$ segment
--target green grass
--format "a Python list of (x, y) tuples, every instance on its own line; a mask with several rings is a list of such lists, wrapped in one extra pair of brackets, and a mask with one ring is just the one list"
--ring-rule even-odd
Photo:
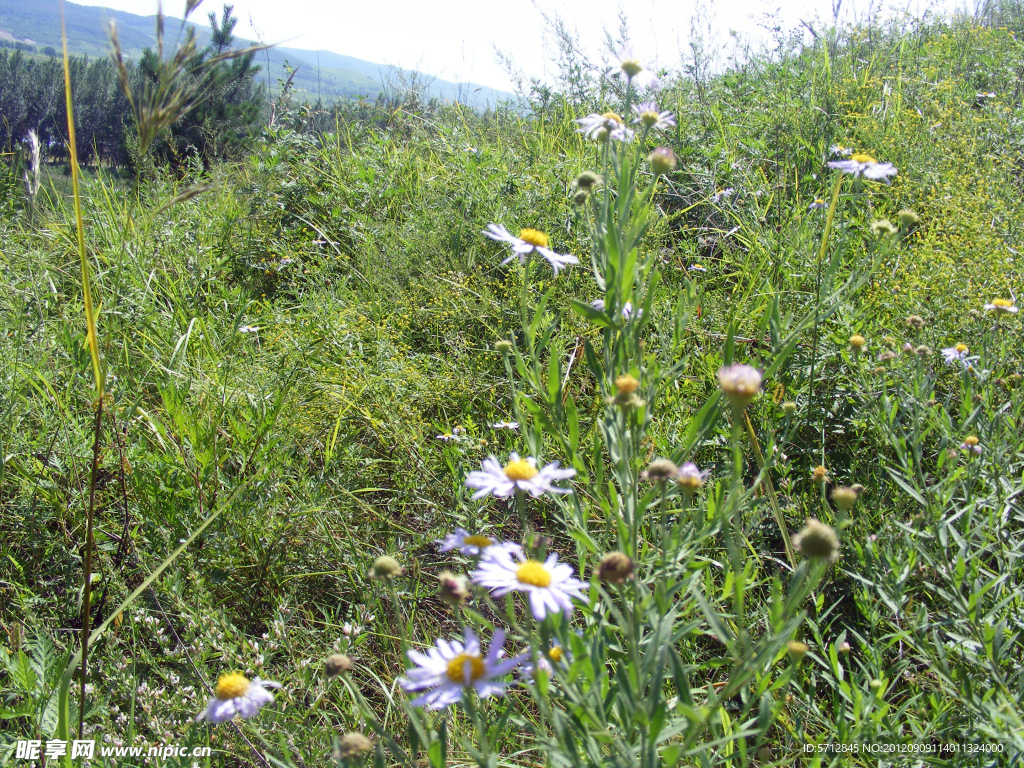
[[(83, 179), (85, 229), (109, 397), (96, 496), (93, 625), (115, 618), (92, 655), (86, 736), (132, 743), (210, 743), (213, 765), (321, 765), (329, 759), (335, 734), (367, 727), (352, 690), (364, 696), (382, 728), (404, 740), (402, 636), (427, 645), (458, 630), (452, 613), (435, 597), (437, 573), (455, 562), (433, 544), (457, 525), (514, 540), (523, 526), (511, 503), (471, 501), (462, 481), (488, 454), (535, 453), (522, 435), (487, 427), (516, 416), (498, 340), (521, 337), (518, 268), (498, 265), (507, 253), (479, 233), (489, 222), (544, 229), (558, 252), (579, 254), (582, 263), (554, 280), (536, 271), (529, 302), (553, 288), (546, 323), (556, 329), (549, 352), (580, 415), (579, 468), (594, 484), (576, 486), (591, 537), (610, 542), (597, 466), (605, 392), (584, 359), (584, 340), (600, 348), (600, 329), (565, 307), (599, 297), (587, 264), (595, 247), (569, 201), (579, 172), (600, 167), (597, 145), (582, 138), (571, 119), (610, 105), (555, 102), (527, 118), (509, 111), (481, 115), (456, 106), (417, 109), (354, 104), (331, 134), (316, 138), (280, 126), (255, 139), (245, 160), (192, 179), (159, 178), (140, 187), (101, 174)], [(810, 329), (749, 411), (788, 529), (795, 532), (810, 515), (841, 527), (844, 555), (808, 601), (800, 638), (812, 647), (799, 672), (768, 673), (773, 720), (762, 748), (737, 765), (814, 765), (805, 743), (999, 744), (1002, 755), (920, 755), (930, 765), (995, 765), (1022, 750), (1019, 581), (1022, 471), (1021, 316), (995, 323), (982, 305), (1021, 289), (1021, 75), (1015, 64), (1022, 28), (934, 22), (919, 27), (840, 30), (813, 47), (752, 61), (697, 88), (681, 79), (659, 97), (680, 123), (667, 137), (681, 161), (654, 197), (657, 211), (642, 248), (657, 259), (664, 287), (638, 362), (680, 361), (678, 373), (660, 393), (637, 463), (680, 451), (713, 474), (701, 506), (710, 518), (728, 495), (734, 450), (726, 420), (690, 448), (688, 433), (716, 388), (715, 372), (729, 356), (767, 368), (778, 352), (771, 308), (798, 319), (813, 308), (824, 213), (807, 205), (831, 194), (830, 144), (853, 146), (901, 169), (892, 185), (843, 186), (821, 296), (848, 278), (864, 287), (843, 293), (819, 325), (812, 398)], [(53, 737), (59, 672), (77, 649), (94, 406), (70, 191), (59, 175), (47, 183), (32, 227), (14, 177), (0, 183), (1, 328), (0, 473), (0, 741)], [(750, 635), (770, 634), (772, 580), (785, 574), (786, 550), (766, 494), (753, 488), (741, 521)], [(219, 673), (232, 668), (284, 683), (276, 702), (239, 727), (193, 725)], [(687, 592), (677, 605), (697, 622), (678, 648), (698, 687), (723, 682), (732, 653)], [(709, 565), (727, 561), (726, 535), (690, 541), (691, 572), (734, 632), (732, 581)], [(588, 580), (597, 562), (561, 506), (542, 502), (529, 521)], [(524, 715), (496, 738), (503, 765), (544, 765), (544, 755), (522, 735), (541, 717), (526, 693), (514, 693)], [(834, 485), (867, 486), (846, 528), (810, 475), (823, 462)], [(122, 615), (111, 612), (214, 512), (220, 515)], [(907, 208), (919, 214), (919, 224), (890, 245), (871, 236), (869, 223)], [(366, 576), (374, 557), (395, 553), (407, 570), (392, 592)], [(967, 343), (986, 379), (943, 365), (939, 348)], [(451, 762), (470, 760), (459, 740), (474, 729), (464, 710), (451, 712)], [(354, 655), (356, 667), (342, 679), (324, 680), (322, 660), (336, 650)], [(571, 460), (550, 429), (533, 432), (549, 459)], [(876, 766), (877, 756), (832, 754), (820, 764)], [(174, 197), (196, 181), (212, 189), (177, 205)], [(865, 354), (853, 357), (846, 340), (856, 332), (869, 340)], [(958, 447), (972, 433), (985, 448), (978, 458)], [(680, 301), (692, 320), (672, 338)], [(758, 468), (748, 455), (740, 474), (752, 483)], [(903, 344), (931, 346), (930, 355), (904, 354)], [(975, 94), (985, 89), (998, 97), (976, 109)], [(466, 437), (439, 441), (460, 424)]]

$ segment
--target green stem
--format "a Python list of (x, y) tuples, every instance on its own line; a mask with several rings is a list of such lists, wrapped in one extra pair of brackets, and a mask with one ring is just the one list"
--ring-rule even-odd
[[(822, 265), (832, 229), (842, 181), (842, 173), (837, 175), (832, 197), (827, 215), (826, 223), (817, 260), (815, 300), (815, 312), (812, 341), (812, 351), (809, 382), (808, 403), (807, 413), (808, 425), (813, 417), (813, 404), (815, 388), (815, 370), (819, 332), (818, 314), (820, 310), (820, 293)], [(821, 422), (821, 443), (822, 461), (824, 461), (824, 413)]]

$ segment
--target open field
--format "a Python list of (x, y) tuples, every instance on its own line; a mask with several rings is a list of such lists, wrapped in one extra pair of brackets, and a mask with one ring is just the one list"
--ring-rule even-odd
[[(617, 78), (567, 69), (560, 89), (490, 113), (415, 99), (349, 103), (326, 132), (309, 132), (309, 112), (287, 103), (234, 161), (154, 170), (139, 182), (97, 171), (82, 178), (82, 226), (97, 345), (91, 349), (70, 177), (52, 165), (33, 204), (25, 197), (21, 162), (0, 165), (0, 613), (0, 756), (14, 766), (18, 739), (95, 738), (99, 746), (210, 746), (209, 757), (167, 756), (163, 766), (463, 765), (750, 766), (1012, 765), (1024, 752), (1024, 597), (1020, 585), (1024, 539), (1024, 321), (1020, 314), (1024, 152), (1024, 8), (1008, 5), (984, 18), (821, 31), (811, 47), (785, 44), (715, 77), (666, 73), (656, 99), (673, 124), (633, 123), (642, 76), (616, 61)], [(521, 545), (539, 569), (551, 552), (581, 580), (569, 612), (491, 593), (477, 574), (468, 605), (448, 578), (447, 603), (437, 595), (441, 571), (483, 571), (503, 563), (437, 547), (455, 529)], [(436, 711), (412, 706), (404, 655), (470, 627), (488, 648), (495, 631), (507, 631), (506, 656), (533, 666), (499, 698), (469, 692), (491, 673), (469, 649), (439, 676), (463, 701)], [(232, 671), (282, 684), (254, 717), (215, 724), (195, 720)], [(85, 602), (93, 630), (84, 708), (75, 676)], [(510, 559), (505, 575), (546, 595), (553, 579)], [(484, 232), (494, 223), (535, 249), (521, 260)], [(341, 735), (358, 730), (373, 738), (373, 752), (345, 757)], [(371, 574), (380, 555), (396, 558), (401, 575)], [(347, 654), (352, 668), (326, 676), (330, 655)], [(579, 261), (553, 270), (544, 247)], [(97, 754), (93, 765), (153, 764)], [(491, 454), (500, 462), (488, 481), (475, 474)]]

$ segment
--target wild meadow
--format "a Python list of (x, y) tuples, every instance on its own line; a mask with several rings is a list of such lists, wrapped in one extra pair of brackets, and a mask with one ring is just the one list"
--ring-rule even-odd
[[(214, 68), (238, 66), (239, 52), (168, 49), (149, 59), (145, 77), (113, 58), (129, 103), (128, 172), (78, 166), (73, 134), (63, 149), (11, 135), (0, 166), (0, 458), (0, 754), (5, 765), (82, 763), (61, 745), (93, 739), (92, 765), (261, 766), (1004, 766), (1024, 755), (1024, 407), (1020, 247), (1024, 233), (1024, 6), (1008, 1), (973, 17), (876, 20), (785, 36), (715, 72), (696, 38), (673, 70), (651, 71), (643, 51), (615, 39), (604, 62), (590, 62), (562, 29), (558, 82), (524, 86), (521, 101), (481, 112), (404, 93), (324, 107), (283, 86), (230, 151), (212, 139)], [(176, 755), (148, 757), (153, 745), (178, 745)]]

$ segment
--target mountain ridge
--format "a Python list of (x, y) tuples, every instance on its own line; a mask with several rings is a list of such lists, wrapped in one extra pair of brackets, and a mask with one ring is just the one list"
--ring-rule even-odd
[[(513, 98), (512, 94), (475, 83), (449, 81), (411, 70), (405, 70), (325, 50), (310, 51), (294, 48), (276, 46), (259, 53), (258, 60), (263, 69), (258, 77), (267, 80), (272, 92), (277, 90), (277, 82), (288, 80), (289, 66), (296, 69), (293, 85), (308, 93), (311, 100), (321, 97), (326, 101), (360, 97), (373, 98), (390, 88), (399, 88), (405, 83), (422, 83), (424, 97), (460, 102), (475, 108), (485, 108)], [(107, 19), (114, 22), (122, 49), (127, 58), (137, 58), (145, 48), (156, 45), (156, 16), (141, 16), (127, 12), (64, 2), (69, 51), (73, 55), (108, 56)], [(49, 47), (59, 52), (61, 44), (59, 15), (54, 14), (54, 0), (0, 0), (0, 37), (9, 45), (32, 45), (39, 51)], [(187, 25), (194, 27), (200, 44), (205, 44), (210, 35), (209, 26), (193, 21), (184, 21), (165, 15), (165, 41), (173, 42)], [(254, 45), (252, 41), (236, 38), (236, 46)]]

